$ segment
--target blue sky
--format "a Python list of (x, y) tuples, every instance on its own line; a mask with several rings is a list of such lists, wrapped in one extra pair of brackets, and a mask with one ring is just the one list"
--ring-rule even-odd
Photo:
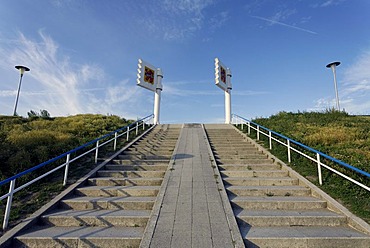
[(337, 69), (338, 86), (341, 108), (352, 114), (370, 114), (370, 1), (366, 0), (162, 0), (155, 1), (147, 0), (16, 0), (2, 0), (0, 6), (0, 115), (12, 115), (19, 75), (14, 66), (19, 64), (27, 66), (32, 70), (24, 75), (17, 112), (26, 117), (28, 110), (47, 109), (53, 117), (86, 113), (114, 114), (127, 118), (141, 117), (152, 113), (154, 93), (136, 86), (137, 63), (140, 58), (162, 69), (164, 74), (160, 119), (162, 123), (208, 122), (224, 122), (224, 93), (214, 84), (214, 60), (217, 56), (232, 72), (232, 112), (248, 118), (267, 116), (283, 111), (320, 111), (336, 106), (332, 71), (324, 66), (328, 63), (337, 60), (343, 62)]

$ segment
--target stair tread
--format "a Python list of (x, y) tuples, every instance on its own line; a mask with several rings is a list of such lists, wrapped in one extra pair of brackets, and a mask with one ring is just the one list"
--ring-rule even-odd
[(235, 186), (231, 185), (231, 186), (226, 185), (225, 188), (228, 190), (276, 190), (274, 189), (281, 190), (305, 190), (309, 189), (308, 187), (295, 185), (273, 186), (258, 186), (260, 185), (252, 186)]
[(239, 218), (244, 217), (267, 217), (271, 218), (272, 217), (312, 217), (310, 216), (317, 217), (341, 217), (346, 218), (346, 217), (340, 214), (331, 211), (327, 209), (304, 210), (248, 210), (244, 209), (236, 214)]
[(141, 186), (133, 185), (130, 185), (126, 186), (89, 186), (77, 188), (77, 190), (132, 190), (159, 190), (160, 188), (160, 186)]
[(42, 216), (45, 217), (77, 217), (75, 216), (84, 217), (95, 217), (99, 218), (106, 217), (149, 217), (151, 212), (151, 210), (121, 210), (123, 209), (105, 210), (98, 209), (90, 210), (69, 210), (59, 209), (55, 211), (45, 215)]
[(326, 237), (339, 238), (352, 238), (356, 237), (361, 238), (366, 238), (370, 240), (370, 236), (363, 233), (359, 232), (354, 229), (344, 226), (333, 227), (327, 226), (324, 227), (320, 226), (306, 226), (308, 227), (300, 226), (288, 226), (280, 227), (282, 226), (274, 227), (255, 227), (248, 226), (240, 228), (242, 235), (245, 239), (260, 238), (289, 238), (307, 238), (305, 239), (314, 238)]
[(297, 179), (289, 177), (224, 177), (223, 179), (228, 181), (229, 180), (297, 180)]
[(241, 201), (254, 202), (261, 202), (265, 201), (268, 202), (272, 201), (289, 202), (325, 202), (325, 201), (314, 197), (306, 196), (262, 196), (258, 197), (254, 196), (249, 197), (249, 196), (237, 196), (230, 200), (233, 202)]
[(144, 227), (89, 227), (85, 226), (73, 227), (42, 226), (37, 226), (29, 230), (27, 233), (26, 233), (17, 237), (18, 239), (27, 238), (81, 238), (81, 237), (86, 238), (119, 238), (142, 238), (144, 231)]
[(156, 197), (138, 197), (130, 196), (110, 197), (95, 197), (83, 196), (81, 197), (74, 197), (69, 199), (61, 200), (64, 202), (134, 202), (132, 201), (138, 202), (155, 201), (156, 199)]

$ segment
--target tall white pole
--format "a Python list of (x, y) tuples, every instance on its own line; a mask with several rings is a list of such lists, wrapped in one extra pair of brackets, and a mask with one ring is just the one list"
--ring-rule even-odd
[(161, 83), (163, 76), (162, 70), (159, 67), (157, 70), (157, 82), (155, 94), (154, 101), (154, 124), (160, 124), (159, 118), (160, 116), (160, 108), (161, 92), (163, 88)]
[(227, 88), (225, 91), (225, 124), (230, 124), (231, 122), (231, 91), (232, 87), (231, 82), (231, 71), (228, 67), (227, 70)]
[(334, 83), (336, 98), (336, 106), (338, 111), (340, 111), (339, 97), (337, 85), (336, 72), (336, 66), (340, 65), (340, 62), (333, 62), (329, 64), (325, 67), (329, 68), (329, 66), (332, 70), (334, 78)]

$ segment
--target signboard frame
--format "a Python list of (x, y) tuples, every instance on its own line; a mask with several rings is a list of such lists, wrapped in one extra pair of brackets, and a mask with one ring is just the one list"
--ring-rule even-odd
[(144, 61), (140, 59), (139, 58), (138, 63), (137, 85), (147, 89), (151, 91), (155, 92), (157, 87), (157, 68), (149, 63)]
[(227, 79), (228, 68), (217, 58), (215, 58), (215, 84), (224, 91), (227, 91), (229, 87), (228, 86), (228, 77)]

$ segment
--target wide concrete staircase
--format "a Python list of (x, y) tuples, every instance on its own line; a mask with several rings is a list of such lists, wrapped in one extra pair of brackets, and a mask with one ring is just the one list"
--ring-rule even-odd
[(155, 201), (174, 149), (180, 132), (180, 126), (161, 125), (156, 127), (148, 134), (112, 160), (97, 172), (95, 176), (88, 179), (86, 184), (74, 190), (73, 194), (59, 202), (58, 207), (43, 216), (38, 224), (15, 238), (15, 248), (20, 246), (27, 247), (138, 247), (141, 241)]
[(350, 227), (346, 216), (328, 209), (328, 202), (318, 197), (313, 196), (312, 190), (299, 179), (293, 176), (287, 169), (283, 169), (253, 144), (251, 140), (240, 133), (230, 125), (205, 125), (208, 136), (230, 201), (241, 233), (246, 247), (365, 247), (370, 248), (370, 236)]

